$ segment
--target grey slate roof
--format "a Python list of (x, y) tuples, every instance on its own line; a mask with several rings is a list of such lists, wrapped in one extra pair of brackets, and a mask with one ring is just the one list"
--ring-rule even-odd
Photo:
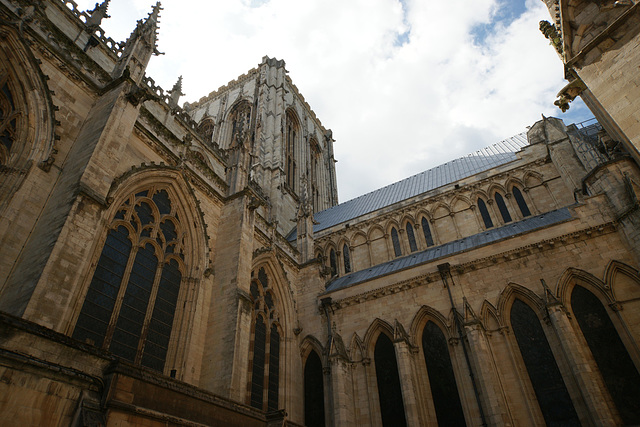
[[(525, 132), (504, 140), (464, 157), (459, 158), (356, 198), (315, 214), (313, 219), (318, 223), (314, 225), (314, 232), (318, 232), (338, 224), (343, 223), (426, 192), (512, 161), (517, 159), (516, 153), (529, 144)], [(287, 237), (290, 242), (296, 239), (296, 228)]]
[(403, 257), (337, 278), (327, 286), (326, 293), (331, 292), (402, 270), (481, 246), (565, 221), (571, 219), (571, 213), (567, 207), (557, 210), (492, 229), (461, 239), (430, 248), (426, 250)]

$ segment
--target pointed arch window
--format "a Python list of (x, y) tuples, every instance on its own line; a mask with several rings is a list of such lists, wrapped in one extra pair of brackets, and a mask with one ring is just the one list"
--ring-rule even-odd
[(570, 426), (581, 426), (580, 422), (548, 341), (536, 314), (528, 305), (519, 299), (515, 299), (510, 311), (511, 325), (541, 411), (547, 425)]
[(485, 228), (488, 229), (493, 227), (493, 223), (492, 220), (485, 203), (483, 199), (479, 198), (478, 197), (478, 202), (477, 202), (480, 213), (484, 223)]
[(374, 354), (375, 367), (382, 422), (383, 426), (391, 426), (395, 427), (406, 426), (406, 420), (397, 362), (394, 347), (392, 342), (385, 334), (381, 333), (375, 345)]
[(316, 352), (312, 350), (306, 360), (304, 370), (304, 395), (305, 425), (308, 427), (325, 427), (323, 372), (322, 366), (320, 358)]
[(179, 218), (166, 190), (152, 188), (130, 196), (121, 206), (112, 222), (72, 335), (76, 339), (110, 351), (116, 356), (161, 372), (164, 370), (184, 268), (184, 235)]
[(259, 410), (268, 411), (278, 410), (279, 402), (279, 383), (280, 347), (281, 335), (278, 323), (279, 319), (274, 297), (268, 285), (268, 277), (263, 267), (258, 272), (257, 278), (252, 279), (250, 287), (250, 293), (253, 306), (252, 347), (249, 373), (251, 373), (250, 383), (249, 404)]
[(285, 143), (285, 169), (286, 183), (292, 191), (296, 190), (295, 185), (297, 168), (296, 159), (296, 143), (299, 133), (298, 121), (294, 114), (289, 111), (286, 116)]
[(214, 120), (211, 118), (204, 118), (198, 126), (198, 131), (203, 138), (204, 142), (211, 143), (212, 141), (215, 128)]
[(9, 162), (14, 143), (17, 136), (18, 126), (17, 122), (19, 113), (17, 112), (13, 95), (10, 89), (8, 81), (8, 75), (0, 73), (0, 166), (7, 166)]
[(428, 220), (424, 217), (423, 217), (421, 222), (424, 235), (427, 247), (433, 246), (434, 242), (431, 231), (430, 229)]
[(531, 213), (525, 200), (521, 192), (518, 188), (514, 186), (512, 189), (512, 193), (514, 197), (522, 215), (522, 217), (526, 217), (531, 215)]
[(343, 257), (345, 274), (347, 274), (351, 272), (351, 261), (350, 252), (349, 248), (347, 244), (343, 244)]
[(502, 218), (505, 223), (508, 223), (512, 221), (512, 218), (509, 212), (505, 203), (504, 199), (500, 193), (496, 192), (494, 196), (496, 203), (501, 214)]
[(572, 291), (571, 304), (575, 317), (589, 347), (607, 388), (625, 425), (640, 425), (640, 376), (605, 308), (597, 297), (584, 287), (576, 285)]
[(434, 404), (438, 425), (445, 426), (466, 426), (462, 407), (452, 365), (448, 348), (447, 341), (441, 329), (434, 322), (429, 321), (425, 326), (422, 336), (422, 346), (428, 373), (432, 397)]
[(338, 273), (337, 258), (335, 250), (333, 248), (330, 250), (329, 257), (330, 267), (331, 271), (331, 275), (332, 277), (337, 275)]
[(407, 222), (406, 227), (407, 236), (409, 244), (410, 249), (411, 253), (417, 251), (417, 246), (414, 231), (414, 229), (411, 223)]
[(399, 238), (398, 233), (395, 227), (393, 227), (391, 231), (391, 235), (395, 256), (398, 257), (402, 255), (402, 252)]

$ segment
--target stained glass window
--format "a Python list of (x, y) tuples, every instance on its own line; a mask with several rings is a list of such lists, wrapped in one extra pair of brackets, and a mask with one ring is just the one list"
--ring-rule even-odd
[(571, 302), (573, 312), (611, 396), (622, 418), (625, 425), (640, 425), (640, 376), (605, 308), (597, 297), (582, 286), (576, 285), (572, 291)]
[(380, 334), (375, 346), (374, 353), (375, 367), (379, 398), (382, 422), (383, 426), (396, 427), (406, 426), (406, 421), (400, 381), (394, 347), (392, 341), (384, 334)]
[(572, 401), (542, 327), (534, 311), (523, 301), (516, 299), (511, 307), (511, 325), (542, 414), (548, 426), (563, 426), (572, 427), (581, 425), (577, 415)]
[(182, 278), (183, 249), (181, 225), (174, 211), (168, 192), (164, 189), (149, 189), (130, 196), (120, 207), (111, 224), (73, 333), (74, 338), (108, 350), (119, 357), (161, 372), (164, 370)]
[(304, 393), (305, 425), (308, 427), (325, 427), (323, 372), (321, 361), (319, 356), (315, 351), (311, 351), (305, 363), (304, 372)]

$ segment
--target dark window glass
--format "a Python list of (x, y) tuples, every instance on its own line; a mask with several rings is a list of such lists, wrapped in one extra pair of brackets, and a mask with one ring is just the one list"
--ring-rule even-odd
[(427, 219), (423, 217), (422, 220), (422, 227), (426, 243), (428, 247), (433, 246), (434, 244), (433, 238), (430, 229), (429, 224)]
[(205, 142), (212, 142), (213, 132), (214, 134), (215, 127), (214, 123), (212, 119), (204, 119), (199, 125), (197, 130), (202, 136)]
[(415, 238), (413, 226), (409, 223), (407, 223), (406, 228), (407, 236), (411, 252), (415, 252), (417, 249), (416, 240)]
[(142, 226), (152, 223), (154, 220), (152, 209), (148, 203), (143, 202), (136, 206), (135, 210)]
[(273, 411), (278, 409), (279, 373), (279, 354), (280, 336), (278, 331), (276, 325), (272, 325), (270, 334), (269, 357), (269, 369), (268, 392), (268, 410)]
[(484, 200), (479, 198), (478, 201), (478, 208), (481, 214), (481, 216), (483, 220), (485, 228), (488, 229), (493, 227), (493, 224), (485, 203)]
[(496, 203), (501, 214), (502, 218), (505, 223), (508, 223), (512, 221), (512, 219), (502, 196), (502, 195), (496, 192), (494, 196), (495, 198)]
[(428, 322), (425, 327), (422, 337), (422, 343), (425, 360), (428, 372), (430, 386), (438, 423), (441, 426), (466, 426), (449, 352), (446, 339), (440, 328), (432, 322)]
[(351, 268), (350, 253), (349, 248), (345, 243), (343, 246), (343, 258), (344, 262), (345, 274), (346, 274), (351, 272)]
[(539, 405), (547, 426), (569, 427), (581, 425), (569, 394), (546, 337), (538, 318), (532, 309), (527, 304), (516, 298), (511, 309), (511, 324), (524, 362)]
[(254, 344), (253, 353), (251, 390), (250, 405), (261, 410), (263, 409), (264, 376), (265, 372), (265, 357), (266, 335), (266, 327), (262, 317), (258, 316), (255, 322), (254, 335)]
[(337, 275), (337, 259), (335, 250), (331, 249), (329, 258), (330, 262), (331, 274), (333, 276)]
[(517, 204), (523, 217), (526, 217), (531, 215), (531, 213), (521, 192), (518, 188), (514, 186), (512, 189), (512, 193)]
[(598, 298), (585, 288), (577, 285), (572, 291), (571, 302), (573, 312), (611, 396), (622, 418), (625, 425), (640, 425), (640, 376), (606, 310)]
[(380, 334), (375, 346), (374, 354), (375, 366), (382, 422), (383, 426), (397, 427), (406, 426), (406, 422), (400, 381), (394, 347), (390, 339), (384, 334)]
[(265, 290), (268, 286), (268, 278), (264, 268), (260, 268), (259, 272), (258, 273), (258, 279), (262, 285)]
[(304, 393), (305, 425), (308, 427), (325, 427), (324, 399), (323, 376), (323, 371), (320, 358), (315, 351), (311, 351), (305, 363), (304, 372)]
[(391, 235), (395, 256), (398, 257), (402, 255), (402, 252), (399, 239), (398, 233), (394, 226), (391, 231)]

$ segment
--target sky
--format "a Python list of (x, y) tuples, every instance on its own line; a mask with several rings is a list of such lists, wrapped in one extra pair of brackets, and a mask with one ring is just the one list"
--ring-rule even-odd
[[(265, 54), (285, 61), (290, 77), (325, 127), (333, 131), (339, 199), (343, 202), (472, 152), (524, 131), (544, 115), (562, 118), (567, 124), (587, 120), (593, 116), (582, 102), (576, 100), (564, 114), (553, 103), (559, 90), (567, 83), (563, 78), (563, 66), (556, 52), (538, 29), (540, 19), (551, 20), (542, 0), (164, 0), (160, 21), (158, 49), (165, 54), (151, 58), (146, 74), (167, 91), (183, 75), (183, 96), (179, 102), (194, 102), (258, 65)], [(112, 17), (102, 22), (102, 27), (115, 41), (125, 41), (135, 26), (136, 20), (146, 18), (154, 2), (147, 0), (111, 0), (108, 12)], [(92, 10), (96, 0), (76, 0), (79, 10)]]

